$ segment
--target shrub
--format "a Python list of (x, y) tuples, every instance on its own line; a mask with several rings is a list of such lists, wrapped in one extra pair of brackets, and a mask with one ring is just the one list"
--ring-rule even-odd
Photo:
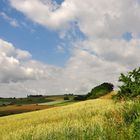
[(65, 95), (64, 100), (69, 100), (69, 98), (70, 97), (66, 96)]
[(18, 104), (15, 106), (22, 106), (22, 104)]
[(77, 101), (82, 101), (86, 100), (86, 96), (84, 95), (76, 95), (78, 96), (74, 97), (74, 100)]
[(140, 130), (140, 101), (134, 101), (133, 103), (129, 105), (130, 104), (126, 104), (125, 109), (123, 113), (124, 122), (125, 122), (127, 129), (127, 130), (129, 129), (132, 133), (132, 139), (136, 140), (140, 140), (140, 132), (139, 134)]
[(123, 85), (119, 86), (119, 91), (117, 95), (118, 98), (130, 98), (135, 97), (139, 95), (140, 95), (140, 68), (136, 69), (132, 70), (134, 71), (129, 72), (125, 75), (126, 74), (121, 74), (119, 78), (119, 82), (123, 83), (121, 84)]
[(140, 118), (140, 101), (135, 101), (133, 105), (126, 104), (124, 113), (123, 114), (125, 123), (128, 124), (130, 124), (134, 122)]
[(6, 104), (2, 104), (2, 106), (8, 106)]

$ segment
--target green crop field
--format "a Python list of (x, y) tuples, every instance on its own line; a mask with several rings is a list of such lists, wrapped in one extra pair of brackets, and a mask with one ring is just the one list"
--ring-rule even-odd
[[(134, 133), (134, 124), (130, 122), (130, 123), (125, 122), (125, 114), (130, 111), (132, 107), (135, 103), (134, 101), (120, 102), (115, 103), (112, 99), (95, 99), (94, 100), (90, 100), (72, 104), (70, 105), (52, 108), (44, 110), (21, 114), (3, 117), (0, 118), (0, 140), (127, 140), (125, 139), (132, 140), (138, 140), (140, 137), (138, 132)], [(138, 116), (136, 121), (137, 131), (140, 131), (139, 124), (138, 126), (140, 117)]]
[(53, 95), (55, 96), (50, 96), (34, 97), (18, 98), (0, 98), (0, 117), (3, 116), (11, 115), (21, 113), (28, 112), (32, 111), (45, 109), (54, 107), (59, 106), (61, 106), (71, 104), (76, 102), (73, 100), (74, 96), (69, 96), (69, 100), (64, 100), (65, 95)]

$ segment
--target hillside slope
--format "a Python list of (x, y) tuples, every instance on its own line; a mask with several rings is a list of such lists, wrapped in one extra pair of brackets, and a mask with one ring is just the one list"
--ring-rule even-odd
[(118, 129), (115, 125), (121, 126), (121, 125), (123, 121), (121, 115), (121, 114), (123, 107), (123, 103), (114, 103), (112, 100), (108, 99), (96, 99), (94, 100), (90, 100), (77, 103), (71, 105), (44, 110), (34, 112), (15, 115), (11, 116), (3, 117), (0, 118), (0, 140), (87, 140), (110, 139), (114, 140), (116, 139), (121, 140), (125, 139), (124, 134), (118, 135)]

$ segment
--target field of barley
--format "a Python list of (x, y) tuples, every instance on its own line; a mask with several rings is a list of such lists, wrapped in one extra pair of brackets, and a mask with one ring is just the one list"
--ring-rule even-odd
[[(3, 117), (0, 118), (0, 140), (118, 140), (135, 139), (140, 138), (139, 136), (137, 137), (133, 134), (132, 125), (126, 125), (123, 118), (123, 113), (125, 109), (125, 102), (119, 102), (115, 103), (112, 99), (95, 99), (93, 100), (84, 101), (70, 105), (64, 106), (38, 111), (9, 116)], [(128, 102), (126, 106), (132, 106), (133, 102)]]

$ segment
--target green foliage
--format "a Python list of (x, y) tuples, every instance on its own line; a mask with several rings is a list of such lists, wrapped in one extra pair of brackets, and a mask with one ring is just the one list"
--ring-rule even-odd
[(0, 101), (0, 106), (4, 104), (7, 105), (15, 105), (22, 104), (20, 105), (29, 104), (33, 104), (37, 103), (50, 102), (54, 100), (48, 99), (45, 97), (29, 97), (27, 98), (1, 98)]
[(113, 91), (114, 86), (112, 85), (114, 84), (108, 83), (104, 83), (92, 89), (91, 92), (88, 93), (86, 97), (88, 99), (94, 99), (104, 95), (112, 91)]
[(86, 100), (86, 96), (84, 95), (76, 95), (78, 96), (74, 97), (74, 100), (77, 101), (82, 101)]
[(135, 101), (135, 102), (129, 105), (130, 104), (125, 104), (125, 109), (123, 113), (124, 122), (127, 128), (127, 129), (131, 130), (132, 134), (131, 137), (132, 135), (132, 139), (136, 140), (140, 140), (140, 132), (139, 134), (140, 130), (140, 101)]
[(130, 124), (134, 122), (139, 118), (140, 118), (140, 102), (138, 101), (134, 101), (136, 102), (132, 105), (126, 104), (125, 106), (125, 110), (123, 114), (125, 123), (128, 124)]
[(64, 100), (70, 100), (68, 96), (66, 96), (65, 95)]
[(119, 78), (119, 82), (123, 83), (121, 84), (123, 85), (119, 86), (119, 91), (117, 97), (120, 98), (130, 98), (135, 97), (139, 95), (140, 95), (140, 68), (136, 69), (132, 70), (134, 71), (129, 72), (125, 75), (126, 74), (121, 74)]

